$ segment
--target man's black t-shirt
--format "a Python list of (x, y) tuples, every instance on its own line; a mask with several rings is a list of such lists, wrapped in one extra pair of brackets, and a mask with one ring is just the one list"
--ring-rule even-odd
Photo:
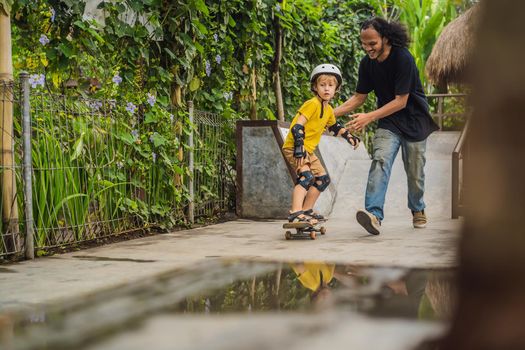
[(378, 109), (394, 99), (396, 95), (403, 95), (408, 93), (409, 97), (405, 108), (379, 120), (377, 127), (387, 129), (403, 137), (409, 141), (422, 141), (439, 128), (431, 118), (427, 102), (414, 60), (407, 48), (393, 46), (389, 55), (383, 62), (372, 60), (367, 56), (362, 59), (359, 68), (359, 75), (356, 92), (362, 94), (369, 94), (372, 90), (376, 93)]

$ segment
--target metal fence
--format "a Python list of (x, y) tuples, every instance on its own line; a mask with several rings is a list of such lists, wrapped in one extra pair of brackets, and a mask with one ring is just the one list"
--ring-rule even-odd
[(442, 131), (452, 130), (457, 131), (462, 130), (466, 120), (467, 106), (467, 95), (458, 93), (454, 94), (431, 94), (427, 95), (431, 114), (434, 119)]
[[(14, 132), (9, 132), (8, 125), (4, 127), (2, 137), (11, 139), (16, 156), (13, 165), (4, 158), (2, 164), (2, 194), (7, 198), (16, 198), (10, 207), (12, 213), (19, 213), (21, 219), (2, 224), (0, 258), (19, 257), (23, 251), (29, 259), (35, 250), (68, 245), (155, 226), (168, 227), (178, 224), (193, 223), (196, 217), (215, 215), (226, 211), (232, 203), (226, 189), (232, 186), (231, 166), (233, 154), (228, 145), (233, 142), (229, 124), (219, 115), (195, 110), (190, 102), (189, 111), (173, 114), (168, 110), (155, 110), (155, 115), (145, 113), (139, 105), (135, 114), (126, 111), (122, 102), (111, 100), (96, 100), (75, 96), (56, 95), (39, 89), (30, 89), (27, 74), (21, 77), (21, 95), (27, 98), (14, 99), (17, 89), (10, 85), (0, 97), (1, 106), (14, 105)], [(6, 179), (15, 172), (16, 196), (6, 193)], [(2, 209), (6, 210), (6, 201), (2, 200)], [(9, 154), (4, 147), (4, 155)]]

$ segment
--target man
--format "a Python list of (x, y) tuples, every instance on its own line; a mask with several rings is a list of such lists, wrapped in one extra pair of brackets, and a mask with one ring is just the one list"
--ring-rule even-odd
[(358, 82), (355, 94), (343, 104), (335, 109), (335, 115), (340, 116), (353, 111), (364, 103), (369, 92), (374, 91), (377, 98), (377, 109), (371, 112), (352, 114), (352, 120), (345, 125), (351, 132), (363, 130), (369, 123), (378, 120), (378, 127), (373, 140), (373, 158), (369, 173), (365, 199), (365, 210), (359, 210), (356, 215), (356, 219), (369, 233), (378, 235), (384, 215), (384, 202), (393, 163), (400, 147), (404, 165), (408, 180), (408, 206), (413, 216), (413, 227), (424, 228), (427, 222), (423, 198), (424, 192), (424, 173), (426, 142), (427, 137), (438, 128), (429, 113), (426, 99), (414, 60), (407, 48), (409, 39), (405, 28), (399, 24), (375, 17), (362, 23), (360, 37), (362, 45), (367, 54), (360, 62)]

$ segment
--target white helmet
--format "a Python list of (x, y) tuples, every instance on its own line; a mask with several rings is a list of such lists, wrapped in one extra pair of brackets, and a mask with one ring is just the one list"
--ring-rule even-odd
[(319, 65), (314, 68), (311, 74), (310, 79), (311, 84), (314, 84), (318, 76), (322, 74), (329, 74), (335, 76), (338, 82), (338, 88), (341, 86), (342, 82), (342, 75), (338, 67), (332, 64), (325, 63)]

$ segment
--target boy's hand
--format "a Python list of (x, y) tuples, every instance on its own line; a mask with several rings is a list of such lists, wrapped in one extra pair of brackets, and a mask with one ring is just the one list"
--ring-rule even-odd
[(347, 129), (341, 136), (345, 138), (349, 144), (350, 143), (352, 145), (354, 150), (359, 146), (360, 142), (360, 138), (351, 134)]

